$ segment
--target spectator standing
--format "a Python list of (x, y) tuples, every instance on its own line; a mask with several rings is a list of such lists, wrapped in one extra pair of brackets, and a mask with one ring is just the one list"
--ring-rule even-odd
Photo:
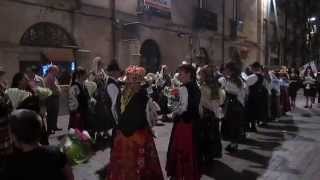
[(55, 131), (63, 130), (62, 129), (57, 127), (57, 123), (59, 111), (59, 100), (61, 92), (61, 90), (59, 86), (57, 78), (59, 73), (59, 69), (58, 66), (54, 65), (48, 69), (48, 74), (45, 79), (45, 86), (51, 90), (52, 91), (52, 95), (48, 97), (46, 106), (47, 108), (47, 115), (48, 131), (50, 134), (54, 134)]
[(303, 79), (304, 91), (304, 95), (306, 99), (306, 103), (305, 108), (312, 108), (312, 104), (314, 103), (316, 92), (316, 79), (311, 67), (309, 65), (305, 70)]
[(73, 73), (71, 86), (69, 90), (68, 104), (69, 106), (70, 114), (70, 118), (68, 128), (70, 128), (77, 129), (81, 131), (83, 130), (87, 130), (88, 126), (88, 122), (89, 104), (90, 97), (86, 87), (85, 84), (85, 80), (87, 79), (86, 72), (82, 67), (78, 67), (74, 73)]
[(12, 139), (9, 133), (8, 118), (8, 116), (12, 110), (12, 106), (9, 98), (5, 93), (6, 87), (4, 83), (2, 83), (2, 77), (4, 76), (5, 72), (2, 66), (0, 66), (0, 177), (2, 177), (4, 163), (3, 161), (6, 156), (12, 153), (13, 149)]
[(68, 165), (66, 156), (62, 153), (56, 148), (50, 147), (44, 147), (39, 144), (43, 123), (42, 125), (41, 117), (34, 112), (30, 110), (20, 109), (22, 110), (17, 110), (12, 113), (9, 118), (9, 124), (12, 134), (15, 145), (20, 151), (9, 156), (5, 159), (4, 180), (44, 180), (42, 179), (51, 180), (72, 180), (74, 179), (71, 167)]

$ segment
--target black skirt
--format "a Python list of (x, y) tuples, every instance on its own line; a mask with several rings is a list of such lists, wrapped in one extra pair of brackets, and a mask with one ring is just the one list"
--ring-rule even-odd
[(299, 83), (297, 82), (293, 82), (291, 83), (290, 84), (288, 90), (289, 96), (292, 98), (296, 98), (297, 94), (297, 90), (298, 91), (300, 87), (299, 88)]
[(201, 163), (205, 163), (213, 159), (214, 158), (221, 157), (222, 153), (221, 135), (220, 130), (220, 119), (218, 119), (212, 111), (205, 109), (204, 110), (204, 114), (200, 121), (201, 127), (199, 138), (199, 148)]
[(241, 136), (241, 130), (243, 126), (245, 117), (245, 111), (244, 106), (240, 103), (235, 95), (232, 95), (227, 93), (225, 107), (225, 116), (222, 122), (221, 132), (222, 134), (223, 139), (231, 141), (236, 141), (240, 140)]
[(259, 91), (254, 92), (250, 92), (248, 99), (246, 103), (246, 118), (248, 122), (254, 123), (258, 121), (262, 122), (266, 122), (268, 119), (268, 96), (269, 96), (268, 92), (266, 88), (264, 88)]
[(304, 90), (304, 96), (311, 97), (315, 97), (316, 95), (316, 93), (317, 91), (315, 86), (310, 85), (310, 86), (308, 89), (305, 85)]

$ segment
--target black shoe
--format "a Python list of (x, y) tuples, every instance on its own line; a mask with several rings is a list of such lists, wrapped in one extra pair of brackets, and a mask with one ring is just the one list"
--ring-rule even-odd
[(222, 153), (218, 153), (213, 155), (213, 159), (218, 159), (222, 158)]
[(60, 128), (57, 127), (52, 130), (58, 131), (62, 131), (64, 129)]
[(48, 130), (47, 133), (49, 135), (55, 134), (55, 131), (53, 130)]
[(234, 153), (238, 151), (238, 145), (229, 144), (229, 145), (224, 149), (230, 153)]
[(259, 125), (259, 127), (267, 127), (268, 124), (265, 122), (261, 122)]
[(256, 127), (252, 127), (250, 128), (249, 128), (248, 132), (258, 132)]

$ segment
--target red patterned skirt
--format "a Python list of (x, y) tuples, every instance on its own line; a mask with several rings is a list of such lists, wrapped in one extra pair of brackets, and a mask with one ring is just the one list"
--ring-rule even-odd
[(167, 157), (166, 169), (168, 177), (172, 177), (176, 180), (200, 180), (200, 171), (198, 163), (198, 159), (195, 140), (194, 131), (191, 123), (177, 122), (174, 126), (171, 136), (170, 141)]
[(291, 109), (290, 101), (288, 92), (288, 88), (287, 87), (283, 87), (282, 85), (281, 90), (280, 97), (280, 101), (282, 113), (289, 112)]
[(69, 123), (68, 128), (69, 129), (71, 128), (80, 130), (80, 131), (84, 130), (85, 126), (85, 121), (84, 117), (81, 116), (83, 116), (82, 113), (78, 112), (71, 112), (70, 115)]
[(151, 131), (147, 129), (142, 129), (144, 130), (139, 130), (129, 137), (124, 136), (121, 131), (117, 130), (110, 159), (110, 163), (107, 169), (107, 180), (162, 180), (164, 179), (158, 155)]

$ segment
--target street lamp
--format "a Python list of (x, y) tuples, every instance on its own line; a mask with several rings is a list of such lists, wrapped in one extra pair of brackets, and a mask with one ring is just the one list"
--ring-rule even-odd
[(315, 17), (310, 17), (309, 19), (308, 17), (308, 22), (314, 22), (318, 19)]

